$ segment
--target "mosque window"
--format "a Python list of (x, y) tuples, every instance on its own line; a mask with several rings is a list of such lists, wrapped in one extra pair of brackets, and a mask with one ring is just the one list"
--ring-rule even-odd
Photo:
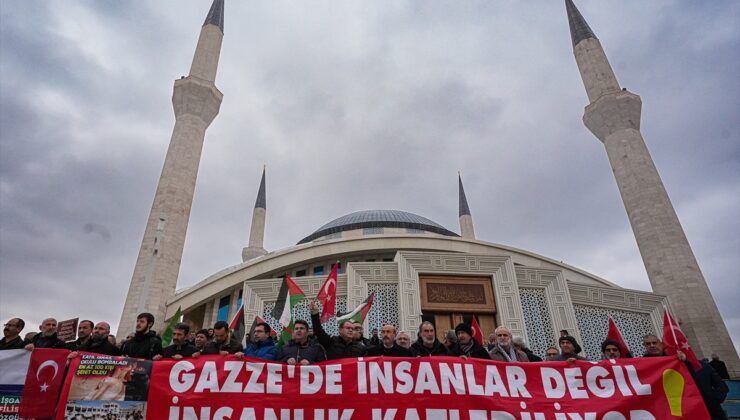
[(301, 277), (306, 276), (306, 271), (305, 269), (303, 270), (298, 270), (295, 272), (295, 276), (297, 277)]
[(367, 228), (363, 228), (363, 235), (372, 235), (383, 234), (384, 232), (384, 228), (380, 227), (371, 227)]
[(230, 296), (228, 295), (223, 297), (219, 300), (219, 304), (217, 317), (217, 321), (226, 321), (228, 318), (229, 308)]
[(407, 233), (412, 234), (424, 234), (425, 232), (424, 230), (412, 228), (407, 228), (406, 231)]
[(324, 273), (324, 266), (314, 266), (313, 271), (313, 275), (323, 275)]

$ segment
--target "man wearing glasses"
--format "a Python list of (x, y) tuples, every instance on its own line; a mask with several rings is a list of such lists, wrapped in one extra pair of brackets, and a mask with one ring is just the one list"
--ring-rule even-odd
[(25, 325), (24, 321), (19, 318), (13, 318), (4, 324), (4, 328), (3, 332), (4, 336), (0, 341), (0, 350), (23, 349), (25, 345), (23, 340), (20, 336), (20, 333)]
[(546, 349), (546, 355), (545, 360), (548, 361), (557, 361), (560, 354), (558, 348), (554, 346), (552, 346)]
[(271, 328), (267, 323), (257, 323), (253, 332), (253, 342), (249, 344), (244, 353), (244, 357), (250, 357), (268, 360), (277, 360), (278, 353), (278, 349), (270, 336)]

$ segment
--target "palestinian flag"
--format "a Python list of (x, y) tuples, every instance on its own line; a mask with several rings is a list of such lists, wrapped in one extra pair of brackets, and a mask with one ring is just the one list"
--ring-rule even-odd
[(278, 343), (281, 346), (286, 343), (292, 338), (293, 326), (293, 317), (292, 315), (293, 309), (301, 300), (305, 298), (305, 294), (292, 279), (289, 275), (285, 275), (272, 315), (274, 318), (278, 319), (280, 327), (282, 328)]
[(337, 316), (337, 321), (339, 325), (346, 320), (351, 320), (362, 324), (366, 318), (372, 306), (374, 298), (374, 291), (367, 299), (352, 311), (348, 313)]
[(234, 316), (230, 324), (230, 329), (232, 332), (233, 336), (238, 342), (243, 343), (246, 332), (246, 327), (244, 317), (244, 305), (242, 304), (237, 311)]

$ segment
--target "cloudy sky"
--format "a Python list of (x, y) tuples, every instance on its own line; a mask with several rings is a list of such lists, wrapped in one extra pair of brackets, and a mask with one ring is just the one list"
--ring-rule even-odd
[[(563, 1), (489, 1), (227, 2), (224, 42), (216, 84), (225, 95), (220, 113), (207, 132), (178, 287), (188, 286), (221, 269), (241, 262), (262, 165), (267, 164), (268, 220), (265, 244), (270, 251), (288, 247), (330, 220), (355, 210), (390, 208), (419, 213), (457, 232), (457, 171), (461, 170), (478, 238), (529, 250), (573, 265), (628, 288), (651, 290), (602, 144), (581, 124), (587, 99), (574, 60)], [(0, 319), (22, 316), (33, 330), (43, 317), (105, 319), (117, 325), (174, 121), (171, 99), (173, 81), (188, 72), (198, 34), (211, 1), (17, 1), (4, 1), (0, 9)], [(606, 49), (621, 85), (643, 97), (642, 132), (736, 345), (740, 342), (740, 89), (740, 3), (736, 1), (689, 2), (581, 1), (577, 4)]]

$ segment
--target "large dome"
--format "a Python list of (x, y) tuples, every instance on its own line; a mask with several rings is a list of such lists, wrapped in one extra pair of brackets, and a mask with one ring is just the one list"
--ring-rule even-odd
[(459, 236), (459, 235), (446, 229), (437, 223), (426, 218), (412, 213), (395, 210), (364, 210), (345, 215), (333, 220), (322, 226), (310, 235), (302, 239), (298, 244), (310, 242), (318, 238), (332, 234), (345, 231), (368, 228), (400, 228), (415, 229), (423, 231), (435, 233), (447, 236)]

